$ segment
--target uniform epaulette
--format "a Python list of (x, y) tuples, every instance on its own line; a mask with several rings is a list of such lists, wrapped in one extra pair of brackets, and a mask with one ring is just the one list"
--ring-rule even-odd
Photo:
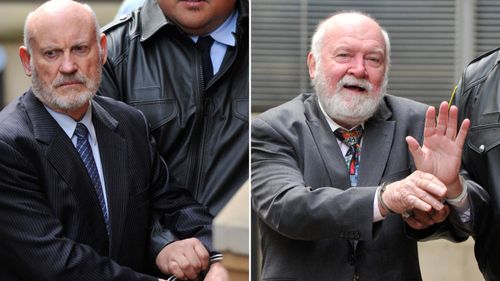
[(121, 16), (117, 19), (112, 20), (112, 21), (103, 27), (101, 28), (101, 32), (104, 33), (105, 33), (112, 29), (122, 25), (123, 24), (129, 21), (132, 17), (132, 13), (127, 13), (129, 14), (123, 15)]
[(500, 50), (500, 47), (498, 47), (496, 48), (486, 52), (475, 58), (471, 61), (470, 61), (468, 65), (470, 65), (490, 55), (493, 53), (494, 53)]

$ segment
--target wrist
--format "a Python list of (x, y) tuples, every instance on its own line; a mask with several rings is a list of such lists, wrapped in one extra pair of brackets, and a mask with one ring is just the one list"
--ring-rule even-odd
[(463, 186), (462, 181), (460, 176), (458, 176), (457, 179), (450, 184), (447, 185), (447, 191), (448, 189), (445, 200), (446, 199), (456, 198), (459, 196), (463, 193)]
[(388, 207), (388, 206), (383, 199), (383, 193), (385, 192), (387, 184), (389, 183), (385, 182), (377, 188), (376, 195), (380, 212), (383, 217), (387, 216), (389, 214), (395, 214), (395, 212)]
[(449, 204), (453, 205), (458, 204), (466, 199), (467, 195), (467, 186), (460, 176), (460, 178), (458, 182), (459, 187), (456, 189), (460, 190), (461, 187), (461, 192), (457, 195), (458, 194), (453, 194), (456, 196), (451, 197), (451, 196), (446, 198), (446, 202)]

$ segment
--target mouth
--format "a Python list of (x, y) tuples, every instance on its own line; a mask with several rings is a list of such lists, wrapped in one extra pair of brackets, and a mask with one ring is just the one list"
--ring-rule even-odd
[(190, 8), (197, 8), (203, 5), (208, 1), (206, 0), (182, 0), (178, 1), (181, 2), (185, 5)]
[(366, 92), (367, 90), (366, 88), (360, 85), (351, 84), (347, 84), (343, 86), (343, 88), (351, 91), (360, 92)]
[(80, 81), (66, 81), (61, 83), (60, 83), (56, 85), (56, 87), (60, 87), (73, 86), (81, 85), (84, 83)]

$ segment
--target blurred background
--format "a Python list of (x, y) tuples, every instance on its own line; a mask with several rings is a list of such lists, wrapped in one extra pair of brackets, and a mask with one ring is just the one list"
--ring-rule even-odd
[(390, 94), (408, 97), (432, 105), (438, 104), (443, 100), (448, 100), (454, 85), (458, 82), (462, 70), (471, 59), (486, 51), (500, 46), (500, 0), (376, 0), (346, 0), (342, 1), (324, 0), (252, 0), (252, 36), (251, 41), (252, 61), (252, 111), (259, 112), (282, 103), (296, 96), (301, 92), (310, 91), (311, 87), (307, 71), (306, 57), (310, 44), (310, 39), (319, 21), (332, 13), (342, 10), (358, 10), (372, 14), (388, 32), (391, 40), (392, 51), (388, 90)]
[[(311, 91), (311, 87), (306, 64), (306, 58), (310, 45), (310, 40), (318, 22), (330, 14), (343, 10), (358, 10), (372, 14), (388, 32), (391, 40), (391, 64), (389, 75), (388, 93), (409, 98), (435, 106), (444, 100), (449, 100), (454, 87), (459, 80), (464, 67), (475, 57), (482, 53), (500, 46), (500, 1), (496, 0), (346, 0), (340, 1), (326, 0), (251, 0), (251, 79), (252, 111), (254, 115), (296, 97), (299, 93)], [(484, 280), (479, 272), (473, 253), (473, 240), (470, 239), (464, 243), (456, 244), (443, 240), (419, 243), (421, 267), (424, 281), (459, 281)], [(252, 279), (257, 279), (259, 269), (256, 261), (257, 253), (252, 251)], [(252, 217), (252, 243), (257, 243), (255, 223)]]

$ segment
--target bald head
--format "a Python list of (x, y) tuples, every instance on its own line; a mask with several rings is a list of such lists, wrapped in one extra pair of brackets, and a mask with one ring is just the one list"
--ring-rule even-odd
[(386, 65), (390, 65), (390, 43), (388, 34), (379, 24), (375, 19), (368, 15), (357, 11), (351, 11), (347, 12), (340, 12), (333, 15), (320, 22), (312, 38), (311, 45), (311, 52), (316, 59), (320, 59), (319, 55), (323, 46), (323, 40), (326, 35), (338, 35), (344, 33), (357, 34), (361, 37), (365, 38), (369, 37), (374, 38), (380, 37), (385, 44), (385, 49)]
[(31, 54), (32, 50), (32, 43), (38, 36), (43, 35), (46, 30), (59, 26), (63, 27), (70, 22), (75, 22), (83, 27), (91, 27), (96, 35), (97, 42), (99, 42), (100, 32), (99, 24), (95, 13), (87, 4), (83, 4), (70, 0), (52, 0), (46, 2), (28, 15), (25, 22), (24, 29), (24, 45)]
[(99, 32), (99, 28), (95, 14), (89, 6), (68, 0), (53, 0), (47, 2), (28, 15), (25, 24), (25, 45), (20, 47), (19, 53), (26, 75), (31, 76), (33, 93), (43, 104), (56, 111), (67, 115), (78, 121), (87, 110), (91, 99), (95, 95), (102, 76), (102, 66), (106, 60), (106, 37)]

